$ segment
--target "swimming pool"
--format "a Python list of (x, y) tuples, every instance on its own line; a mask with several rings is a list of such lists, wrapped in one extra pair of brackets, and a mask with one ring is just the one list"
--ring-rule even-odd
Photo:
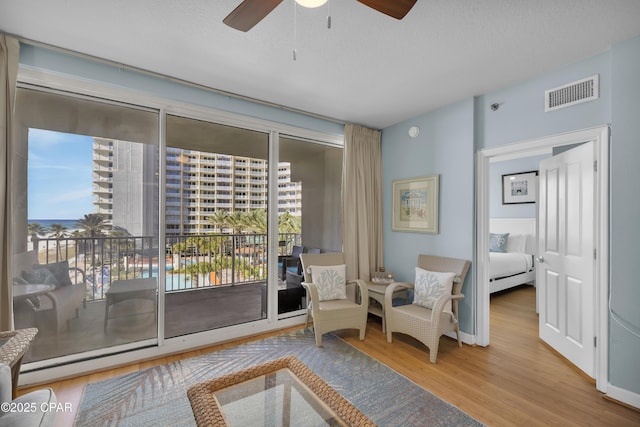
[[(194, 279), (191, 274), (185, 273), (173, 273), (171, 266), (167, 266), (165, 277), (165, 291), (173, 291), (191, 289), (200, 286), (212, 286), (216, 284), (211, 282), (208, 274), (198, 274), (194, 281)], [(158, 266), (153, 265), (152, 270), (151, 277), (159, 278), (158, 270)], [(141, 277), (150, 277), (148, 271), (144, 271)]]

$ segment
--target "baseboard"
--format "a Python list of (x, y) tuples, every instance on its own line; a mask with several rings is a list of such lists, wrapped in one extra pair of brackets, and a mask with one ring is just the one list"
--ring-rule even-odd
[(617, 387), (609, 383), (607, 386), (607, 390), (606, 397), (636, 409), (640, 410), (640, 394), (632, 392), (628, 390)]
[[(475, 345), (476, 343), (476, 336), (474, 335), (463, 332), (460, 332), (460, 338), (463, 343), (470, 345)], [(455, 332), (450, 332), (445, 334), (443, 334), (451, 338), (456, 339), (457, 339), (456, 336)]]

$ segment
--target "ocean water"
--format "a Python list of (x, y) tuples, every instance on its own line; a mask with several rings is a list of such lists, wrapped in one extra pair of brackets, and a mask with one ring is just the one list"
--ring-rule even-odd
[(49, 228), (53, 224), (61, 224), (67, 228), (72, 229), (76, 228), (75, 225), (78, 219), (28, 219), (29, 224), (35, 223), (39, 223), (41, 225), (45, 228)]

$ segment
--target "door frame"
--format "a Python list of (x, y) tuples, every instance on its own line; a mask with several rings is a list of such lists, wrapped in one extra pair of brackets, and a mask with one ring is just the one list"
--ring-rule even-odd
[(597, 390), (605, 393), (608, 381), (608, 300), (609, 266), (609, 161), (610, 129), (608, 125), (513, 143), (479, 150), (476, 155), (476, 230), (475, 275), (477, 286), (476, 311), (476, 345), (489, 346), (490, 338), (489, 255), (489, 177), (491, 160), (525, 157), (547, 152), (556, 147), (576, 144), (589, 141), (594, 141), (597, 171), (594, 181), (595, 188), (594, 237), (597, 256), (594, 274), (595, 303), (594, 329), (597, 339), (594, 372)]

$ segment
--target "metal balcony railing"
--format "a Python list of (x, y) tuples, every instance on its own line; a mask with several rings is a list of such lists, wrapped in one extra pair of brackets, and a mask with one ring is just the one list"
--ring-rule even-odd
[[(41, 265), (67, 260), (69, 264), (72, 281), (77, 284), (83, 283), (86, 288), (87, 301), (105, 299), (105, 294), (114, 280), (147, 277), (159, 277), (163, 273), (165, 292), (170, 292), (217, 286), (229, 286), (266, 281), (268, 265), (267, 260), (267, 234), (232, 234), (168, 235), (164, 244), (164, 250), (160, 250), (158, 238), (150, 236), (130, 236), (118, 237), (110, 236), (50, 238), (37, 238), (33, 240)], [(290, 254), (294, 245), (301, 245), (301, 235), (297, 233), (279, 233), (278, 255)], [(72, 268), (80, 269), (84, 274)]]

